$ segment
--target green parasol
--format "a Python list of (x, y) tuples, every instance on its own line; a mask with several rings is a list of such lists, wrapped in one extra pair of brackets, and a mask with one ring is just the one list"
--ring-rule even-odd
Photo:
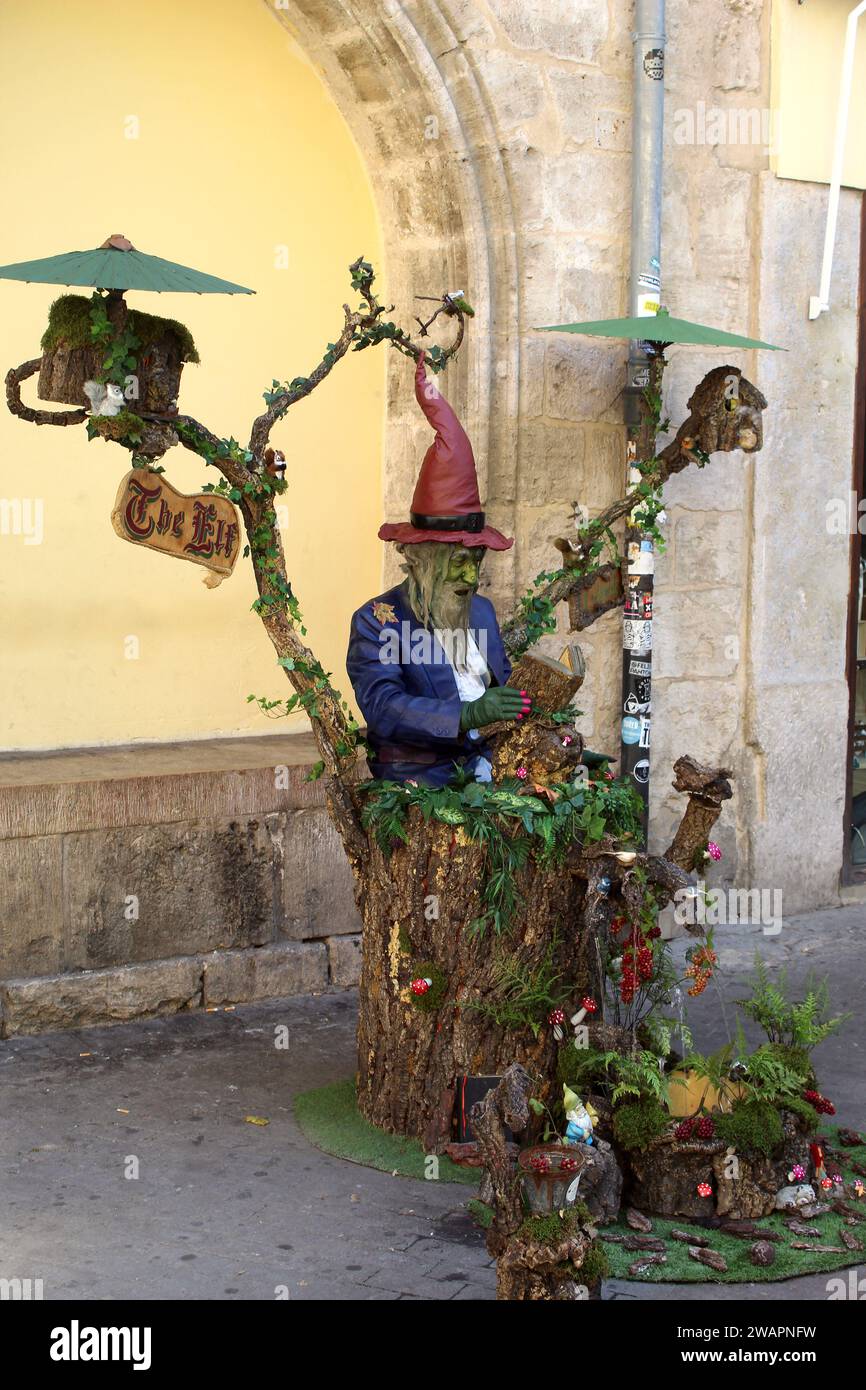
[(662, 308), (654, 315), (546, 326), (536, 331), (556, 331), (650, 342), (726, 346), (749, 349), (787, 350), (767, 343), (671, 316), (666, 309)]
[(96, 249), (70, 252), (50, 257), (0, 267), (0, 278), (36, 283), (86, 286), (115, 291), (138, 290), (157, 292), (212, 294), (253, 294), (254, 290), (139, 251), (124, 237), (116, 233)]

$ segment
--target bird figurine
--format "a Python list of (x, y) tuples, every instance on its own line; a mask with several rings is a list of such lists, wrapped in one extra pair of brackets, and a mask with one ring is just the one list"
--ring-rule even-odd
[(565, 1138), (566, 1143), (585, 1143), (591, 1146), (594, 1123), (597, 1115), (593, 1108), (585, 1106), (580, 1097), (569, 1086), (563, 1085), (563, 1100), (567, 1123)]
[(450, 293), (446, 293), (443, 297), (445, 302), (446, 311), (453, 314), (459, 311), (465, 315), (474, 318), (475, 312), (473, 308), (466, 299), (462, 290)]
[(91, 416), (116, 416), (124, 408), (125, 398), (122, 389), (114, 383), (104, 384), (92, 381), (85, 381), (83, 387), (84, 392), (91, 403)]

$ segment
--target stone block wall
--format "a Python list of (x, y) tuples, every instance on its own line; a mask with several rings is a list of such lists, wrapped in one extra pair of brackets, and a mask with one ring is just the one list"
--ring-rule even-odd
[[(318, 785), (304, 780), (313, 750), (304, 739), (244, 739), (231, 755), (242, 770), (201, 770), (99, 779), (98, 763), (88, 769), (89, 779), (0, 785), (0, 1035), (168, 1013), (181, 1008), (221, 1007), (244, 1000), (349, 987), (358, 980), (360, 954), (359, 921), (354, 905), (351, 875)], [(74, 755), (41, 763), (47, 776), (74, 776)], [(21, 763), (13, 759), (0, 768), (8, 777)], [(282, 765), (287, 749), (302, 763)], [(212, 763), (226, 762), (215, 743)]]
[[(728, 454), (677, 476), (668, 486), (668, 548), (657, 564), (652, 805), (655, 849), (664, 847), (677, 811), (670, 766), (682, 752), (733, 768), (737, 790), (720, 823), (721, 882), (782, 891), (787, 913), (840, 901), (848, 712), (845, 670), (851, 538), (826, 534), (826, 506), (851, 488), (861, 194), (842, 190), (831, 312), (809, 323), (806, 307), (819, 282), (827, 187), (778, 179), (770, 170), (770, 0), (667, 0), (662, 298), (675, 314), (781, 344), (787, 353), (671, 349), (663, 406), (677, 427), (691, 391), (707, 370), (730, 359), (769, 399), (763, 452), (752, 458)], [(460, 357), (448, 370), (447, 388), (473, 439), (491, 522), (517, 538), (513, 551), (489, 559), (482, 583), (503, 612), (534, 577), (557, 563), (550, 539), (566, 531), (575, 501), (595, 514), (621, 492), (625, 472), (622, 397), (626, 347), (608, 340), (537, 333), (539, 325), (620, 315), (628, 310), (633, 3), (620, 0), (294, 0), (277, 13), (323, 72), (364, 153), (383, 215), (386, 296), (408, 315), (412, 294), (463, 288), (478, 310)], [(396, 356), (391, 360), (382, 510), (388, 519), (404, 518), (427, 435), (414, 404), (406, 363)], [(620, 718), (620, 621), (610, 614), (582, 636), (589, 674), (581, 695), (582, 727), (592, 746), (617, 750)], [(384, 558), (386, 584), (398, 577), (398, 558), (388, 550)], [(709, 133), (706, 114), (721, 111), (724, 139)], [(566, 634), (564, 615), (547, 648), (557, 653)], [(805, 765), (822, 770), (805, 785)]]

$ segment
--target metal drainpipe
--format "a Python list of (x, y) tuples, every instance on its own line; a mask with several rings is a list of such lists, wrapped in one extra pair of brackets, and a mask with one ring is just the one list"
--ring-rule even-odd
[[(637, 317), (654, 313), (661, 299), (661, 224), (665, 38), (665, 0), (636, 0), (633, 46), (633, 131), (630, 314)], [(629, 577), (624, 605), (620, 775), (627, 776), (644, 801), (643, 831), (646, 839), (648, 817), (652, 655), (653, 552), (641, 547), (640, 532), (627, 527), (626, 538)], [(641, 394), (649, 382), (649, 361), (636, 342), (631, 343), (625, 399), (625, 419), (628, 427), (627, 484), (639, 477), (632, 472), (634, 461), (654, 454), (654, 430), (648, 430)]]

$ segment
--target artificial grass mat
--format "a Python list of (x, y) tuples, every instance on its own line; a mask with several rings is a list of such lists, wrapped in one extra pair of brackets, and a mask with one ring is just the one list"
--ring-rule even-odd
[[(601, 1241), (610, 1263), (610, 1277), (643, 1282), (678, 1283), (718, 1283), (774, 1282), (811, 1273), (829, 1272), (860, 1263), (865, 1255), (851, 1250), (836, 1255), (789, 1248), (795, 1237), (783, 1224), (783, 1213), (774, 1213), (755, 1224), (780, 1233), (784, 1240), (773, 1243), (776, 1255), (773, 1265), (766, 1267), (753, 1266), (748, 1255), (753, 1240), (741, 1240), (714, 1229), (695, 1225), (687, 1218), (665, 1218), (652, 1215), (653, 1235), (664, 1238), (675, 1228), (708, 1237), (712, 1248), (722, 1254), (729, 1265), (726, 1273), (715, 1271), (691, 1259), (685, 1243), (666, 1241), (667, 1264), (648, 1267), (643, 1275), (629, 1275), (629, 1266), (641, 1259), (641, 1252), (624, 1250), (621, 1245)], [(303, 1134), (314, 1146), (336, 1157), (397, 1175), (425, 1179), (427, 1159), (420, 1142), (385, 1133), (372, 1126), (358, 1113), (354, 1080), (345, 1080), (300, 1094), (295, 1101), (295, 1116)], [(476, 1186), (479, 1180), (478, 1170), (463, 1168), (442, 1155), (438, 1160), (438, 1180)], [(807, 1221), (822, 1232), (815, 1244), (842, 1245), (839, 1230), (843, 1219), (834, 1212)], [(837, 1144), (834, 1128), (823, 1131), (843, 1160), (839, 1166), (847, 1182), (855, 1176), (847, 1165), (852, 1160), (866, 1163), (866, 1145), (845, 1149)], [(600, 1235), (616, 1234), (633, 1235), (622, 1214), (616, 1223), (600, 1229)], [(488, 1208), (474, 1200), (468, 1204), (478, 1225), (485, 1225)], [(866, 1243), (866, 1201), (861, 1226), (846, 1228)], [(846, 1196), (849, 1206), (859, 1205)]]
[[(829, 1272), (858, 1264), (866, 1258), (863, 1252), (847, 1251), (837, 1255), (790, 1249), (790, 1242), (798, 1238), (784, 1226), (782, 1218), (790, 1214), (779, 1212), (755, 1221), (757, 1225), (780, 1233), (784, 1240), (773, 1243), (776, 1254), (773, 1265), (765, 1267), (752, 1265), (748, 1250), (757, 1238), (742, 1240), (713, 1229), (695, 1225), (687, 1218), (662, 1218), (648, 1213), (653, 1223), (653, 1235), (664, 1238), (674, 1229), (692, 1231), (709, 1239), (711, 1248), (723, 1255), (729, 1265), (726, 1273), (715, 1271), (691, 1259), (686, 1244), (668, 1240), (666, 1246), (667, 1264), (659, 1266), (648, 1266), (645, 1274), (629, 1275), (629, 1266), (640, 1259), (641, 1251), (626, 1251), (619, 1245), (602, 1242), (610, 1264), (610, 1276), (639, 1282), (708, 1283), (774, 1282), (811, 1273)], [(862, 1205), (862, 1225), (845, 1227), (841, 1216), (833, 1212), (803, 1221), (805, 1225), (821, 1230), (821, 1236), (810, 1238), (816, 1244), (843, 1245), (839, 1232), (842, 1227), (866, 1244), (866, 1201), (860, 1204), (846, 1193), (844, 1201), (855, 1210)], [(866, 1162), (866, 1145), (846, 1148), (838, 1143), (836, 1127), (823, 1125), (820, 1134), (840, 1157), (840, 1163), (828, 1163), (828, 1171), (840, 1171), (847, 1183), (857, 1176), (849, 1166), (852, 1161)], [(615, 1233), (633, 1234), (622, 1216), (616, 1223), (600, 1229), (600, 1235)], [(821, 1201), (824, 1194), (819, 1191), (817, 1197)]]
[[(863, 1254), (847, 1250), (840, 1254), (822, 1254), (808, 1250), (792, 1250), (788, 1242), (797, 1238), (783, 1225), (780, 1212), (756, 1222), (760, 1227), (779, 1232), (784, 1240), (773, 1243), (776, 1255), (773, 1265), (765, 1267), (753, 1265), (749, 1257), (750, 1247), (759, 1236), (741, 1240), (716, 1230), (693, 1226), (688, 1219), (670, 1219), (652, 1216), (653, 1228), (652, 1235), (664, 1238), (674, 1229), (693, 1232), (709, 1239), (711, 1249), (723, 1255), (729, 1267), (726, 1272), (715, 1271), (690, 1258), (685, 1243), (668, 1241), (666, 1245), (667, 1264), (648, 1265), (644, 1274), (629, 1275), (629, 1266), (641, 1259), (641, 1252), (624, 1250), (621, 1246), (601, 1241), (610, 1265), (610, 1277), (642, 1282), (681, 1283), (716, 1283), (774, 1282), (813, 1273), (834, 1271), (859, 1262)], [(816, 1244), (841, 1244), (837, 1234), (842, 1218), (832, 1213), (828, 1216), (808, 1220), (807, 1224), (821, 1230), (822, 1238), (813, 1238)], [(620, 1232), (634, 1234), (623, 1220), (614, 1225), (601, 1228), (600, 1236)]]
[[(369, 1167), (407, 1177), (424, 1179), (429, 1176), (428, 1158), (419, 1141), (388, 1134), (369, 1124), (358, 1112), (354, 1080), (349, 1079), (303, 1093), (295, 1099), (295, 1117), (306, 1138), (316, 1147), (332, 1155)], [(458, 1166), (445, 1155), (438, 1157), (437, 1181), (477, 1186), (480, 1175), (478, 1170)]]

